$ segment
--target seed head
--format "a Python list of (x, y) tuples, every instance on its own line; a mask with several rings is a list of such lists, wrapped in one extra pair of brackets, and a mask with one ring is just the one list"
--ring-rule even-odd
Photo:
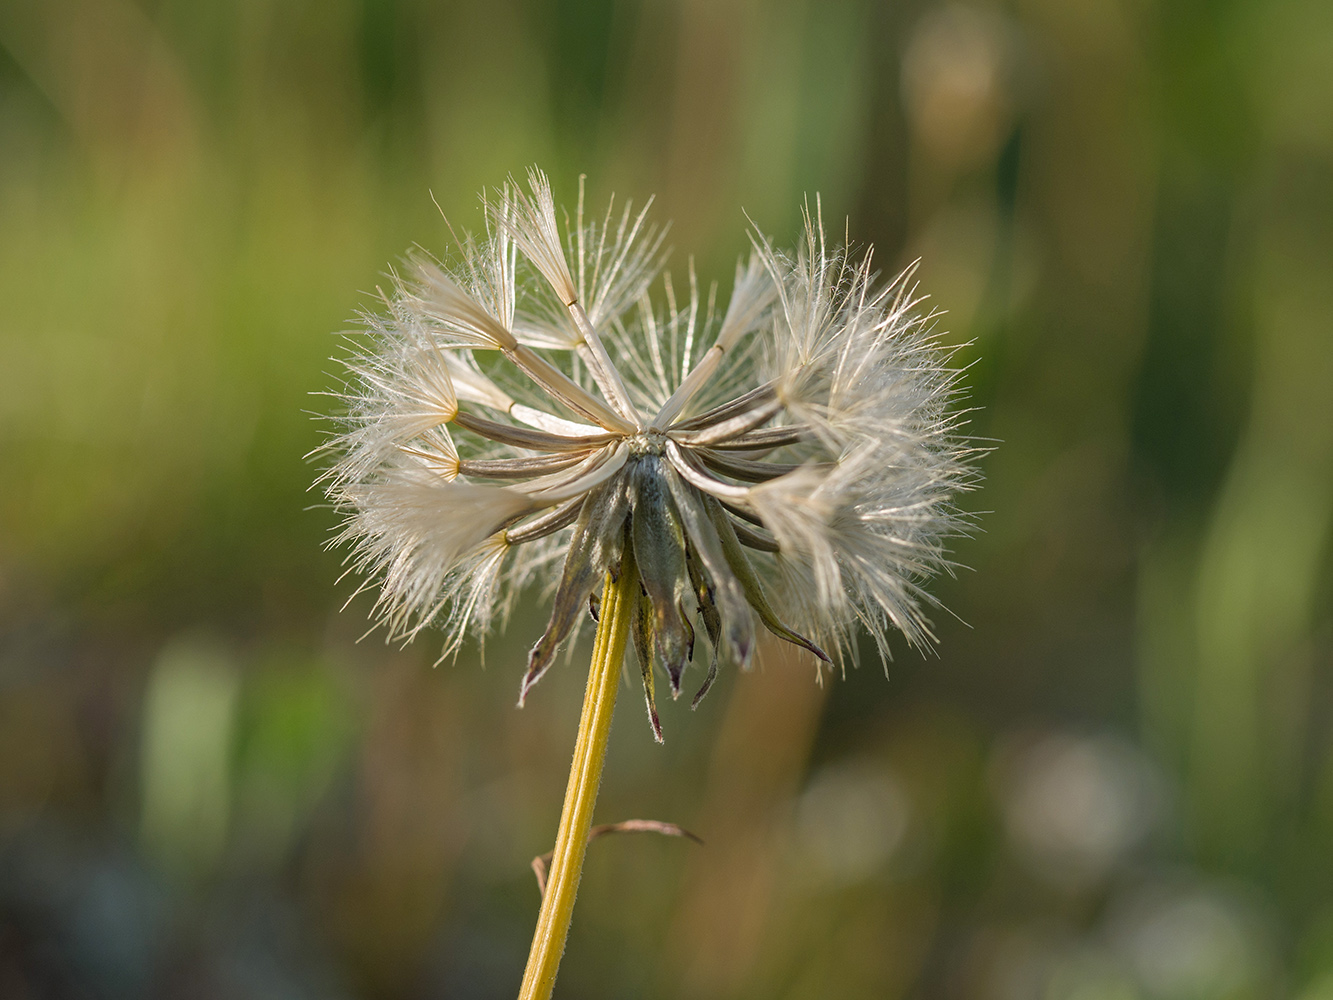
[(954, 403), (958, 378), (907, 273), (881, 285), (868, 253), (858, 259), (827, 245), (819, 213), (806, 211), (804, 239), (793, 253), (779, 252), (756, 230), (724, 311), (716, 309), (716, 287), (702, 300), (692, 266), (685, 295), (663, 274), (658, 305), (649, 291), (663, 270), (662, 233), (630, 205), (586, 222), (581, 188), (575, 219), (560, 227), (547, 178), (534, 168), (526, 192), (513, 183), (484, 200), (486, 232), (464, 238), (451, 266), (423, 254), (412, 255), (383, 298), (383, 312), (364, 316), (369, 335), (348, 363), (347, 417), (328, 447), (336, 460), (321, 482), (346, 519), (335, 541), (352, 545), (351, 567), (380, 588), (376, 611), (391, 637), (411, 638), (431, 623), (444, 627), (446, 657), (471, 633), (482, 636), (507, 614), (515, 594), (535, 578), (554, 582), (554, 611), (522, 678), (520, 704), (589, 609), (595, 618), (600, 585), (632, 546), (640, 586), (631, 624), (654, 735), (662, 739), (654, 698), (654, 666), (664, 669), (674, 698), (695, 652), (697, 624), (709, 640), (708, 668), (693, 703), (705, 695), (720, 666), (748, 666), (757, 623), (826, 664), (842, 663), (862, 626), (888, 658), (888, 633), (898, 629), (916, 647), (932, 643), (924, 581), (949, 565), (943, 543), (967, 525), (952, 501), (975, 481)]

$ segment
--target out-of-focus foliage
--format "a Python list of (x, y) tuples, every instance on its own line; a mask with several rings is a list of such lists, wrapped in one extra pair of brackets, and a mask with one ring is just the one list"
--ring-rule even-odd
[(542, 622), (536, 594), (485, 652), (433, 670), (431, 639), (400, 650), (360, 636), (368, 608), (322, 545), (334, 519), (307, 490), (332, 355), (386, 266), (414, 242), (442, 251), (450, 238), (430, 194), (456, 227), (479, 224), (475, 192), (539, 161), (569, 202), (584, 171), (593, 197), (652, 194), (705, 279), (725, 279), (745, 242), (743, 209), (781, 244), (791, 242), (806, 191), (891, 273), (913, 259), (970, 371), (974, 432), (1002, 442), (985, 463), (983, 534), (955, 548), (967, 571), (945, 589), (939, 658), (900, 654), (887, 679), (866, 668), (819, 690), (810, 669), (774, 650), (755, 674), (727, 678), (697, 713), (665, 705), (666, 747), (621, 720), (597, 815), (682, 822), (708, 843), (610, 837), (593, 846), (560, 987), (566, 997), (1162, 999), (1333, 996), (1333, 11), (1320, 0), (923, 2), (835, 0), (434, 4), (425, 0), (0, 0), (0, 995), (7, 997), (484, 998), (514, 995), (538, 901), (528, 863), (553, 837), (582, 683), (578, 652), (520, 713), (512, 707), (524, 651)]

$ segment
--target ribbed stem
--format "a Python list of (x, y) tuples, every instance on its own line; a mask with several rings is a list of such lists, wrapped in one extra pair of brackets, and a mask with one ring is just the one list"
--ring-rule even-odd
[(606, 576), (592, 658), (570, 774), (546, 888), (518, 1000), (550, 1000), (570, 926), (607, 747), (638, 578), (631, 548), (627, 545), (618, 579)]

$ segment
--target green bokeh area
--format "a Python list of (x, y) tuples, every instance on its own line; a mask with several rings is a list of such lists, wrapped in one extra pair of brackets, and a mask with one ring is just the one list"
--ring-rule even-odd
[(585, 173), (590, 201), (655, 195), (676, 269), (727, 285), (750, 218), (780, 245), (794, 242), (806, 195), (889, 275), (920, 258), (918, 277), (968, 372), (970, 432), (991, 442), (984, 490), (965, 499), (981, 531), (952, 545), (962, 571), (938, 584), (938, 656), (898, 649), (885, 679), (875, 657), (820, 688), (810, 665), (772, 647), (752, 674), (723, 676), (699, 710), (662, 705), (666, 746), (656, 746), (628, 677), (596, 819), (679, 822), (707, 842), (611, 836), (592, 845), (557, 996), (597, 998), (976, 998), (980, 1000), (1333, 999), (1333, 8), (1323, 0), (884, 2), (853, 0), (430, 3), (425, 0), (0, 0), (0, 996), (19, 998), (499, 998), (515, 996), (539, 899), (528, 861), (551, 848), (581, 696), (586, 643), (514, 709), (525, 652), (543, 627), (543, 594), (525, 595), (505, 632), (437, 667), (438, 635), (399, 649), (368, 630), (370, 603), (325, 545), (337, 520), (312, 484), (346, 331), (409, 246), (447, 251), (449, 229), (480, 226), (477, 193), (538, 162), (570, 207)]

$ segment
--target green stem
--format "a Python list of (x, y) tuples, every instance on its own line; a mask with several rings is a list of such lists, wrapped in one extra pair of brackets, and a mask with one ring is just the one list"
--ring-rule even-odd
[(618, 579), (606, 574), (599, 620), (571, 769), (548, 879), (518, 1000), (550, 1000), (565, 945), (582, 870), (592, 817), (600, 783), (638, 580), (634, 558), (627, 544)]

